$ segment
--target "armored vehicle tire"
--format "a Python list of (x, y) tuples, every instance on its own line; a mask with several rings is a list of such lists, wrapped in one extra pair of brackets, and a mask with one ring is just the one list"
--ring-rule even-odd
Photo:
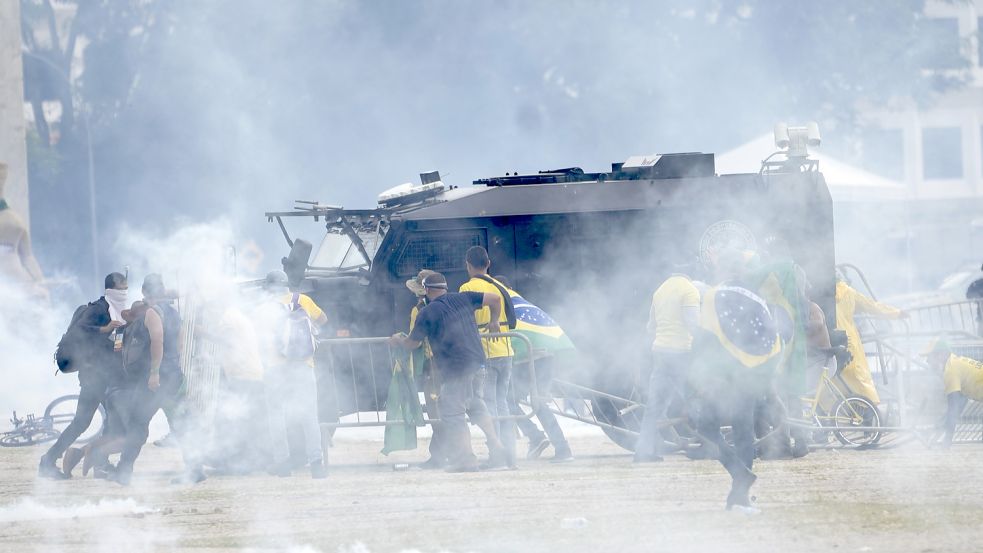
[[(613, 442), (629, 451), (634, 451), (641, 420), (633, 412), (622, 415), (618, 407), (612, 400), (605, 398), (592, 398), (590, 402), (593, 413), (598, 422), (602, 423), (601, 429)], [(631, 431), (631, 434), (615, 429), (619, 428)], [(611, 429), (608, 425), (616, 427)]]

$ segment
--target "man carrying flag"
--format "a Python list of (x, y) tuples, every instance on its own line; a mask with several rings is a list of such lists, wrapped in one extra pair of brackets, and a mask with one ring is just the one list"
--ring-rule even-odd
[[(548, 404), (551, 394), (553, 366), (559, 361), (576, 353), (575, 346), (559, 325), (545, 312), (516, 293), (503, 276), (495, 276), (496, 280), (504, 285), (514, 306), (516, 321), (516, 331), (529, 339), (535, 354), (536, 388), (540, 401), (531, 401), (534, 413), (544, 427), (541, 431), (531, 419), (517, 418), (517, 426), (529, 439), (528, 459), (536, 459), (552, 443), (554, 450), (553, 463), (570, 462), (574, 458), (563, 431)], [(530, 396), (531, 390), (528, 368), (531, 353), (524, 340), (513, 340), (515, 370), (512, 379), (512, 389), (509, 399), (510, 414), (523, 417), (523, 411), (516, 400)]]
[[(719, 448), (719, 459), (732, 478), (732, 486), (726, 502), (726, 508), (758, 512), (751, 504), (749, 491), (756, 479), (752, 469), (754, 457), (754, 410), (756, 401), (767, 393), (781, 357), (782, 345), (777, 326), (765, 301), (737, 278), (744, 273), (744, 264), (735, 252), (724, 251), (717, 261), (719, 274), (726, 276), (724, 282), (704, 294), (700, 324), (693, 343), (694, 360), (690, 373), (690, 380), (701, 401), (702, 409), (698, 418), (697, 429), (701, 437)], [(732, 429), (733, 445), (728, 444), (719, 430), (729, 422)]]

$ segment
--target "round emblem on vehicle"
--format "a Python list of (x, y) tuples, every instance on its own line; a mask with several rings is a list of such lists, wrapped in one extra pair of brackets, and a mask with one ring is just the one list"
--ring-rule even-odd
[(699, 256), (701, 263), (705, 266), (712, 266), (712, 261), (719, 252), (724, 249), (749, 250), (753, 251), (757, 249), (755, 237), (750, 228), (741, 222), (733, 220), (723, 220), (710, 225), (704, 232), (699, 243)]

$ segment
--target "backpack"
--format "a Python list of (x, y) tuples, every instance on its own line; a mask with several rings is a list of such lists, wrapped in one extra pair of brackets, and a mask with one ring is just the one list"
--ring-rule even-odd
[(62, 373), (72, 373), (79, 371), (81, 358), (84, 354), (85, 337), (78, 324), (84, 314), (93, 303), (88, 303), (77, 307), (65, 332), (58, 343), (54, 354), (54, 358), (58, 371)]
[(313, 356), (316, 350), (316, 332), (309, 316), (299, 303), (300, 294), (294, 293), (289, 304), (285, 306), (286, 313), (283, 319), (283, 329), (278, 350), (283, 357), (294, 360), (307, 359)]
[[(122, 355), (123, 373), (128, 381), (137, 381), (147, 378), (150, 372), (151, 356), (150, 350), (151, 342), (149, 331), (146, 326), (145, 313), (123, 327), (123, 340)], [(163, 321), (163, 315), (161, 310), (158, 306), (154, 306), (150, 309), (154, 309)]]

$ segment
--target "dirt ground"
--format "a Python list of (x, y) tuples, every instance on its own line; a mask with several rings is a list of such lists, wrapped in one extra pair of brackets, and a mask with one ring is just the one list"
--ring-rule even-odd
[(751, 516), (722, 510), (729, 482), (720, 464), (675, 456), (660, 464), (633, 467), (630, 456), (593, 428), (571, 428), (576, 462), (554, 466), (544, 460), (523, 462), (519, 471), (469, 474), (393, 470), (393, 463), (425, 458), (424, 440), (419, 451), (381, 456), (381, 433), (341, 431), (331, 452), (331, 476), (318, 482), (299, 469), (292, 478), (214, 476), (198, 486), (173, 486), (168, 480), (181, 461), (177, 451), (147, 446), (130, 489), (89, 478), (63, 482), (37, 481), (34, 476), (40, 448), (0, 449), (0, 551), (132, 552), (143, 551), (282, 551), (314, 553), (561, 551), (728, 551), (850, 552), (854, 551), (977, 552), (983, 549), (983, 445), (961, 445), (949, 451), (929, 450), (915, 443), (904, 447), (870, 451), (823, 450), (797, 460), (760, 462), (756, 468), (760, 478), (753, 492), (763, 513)]

